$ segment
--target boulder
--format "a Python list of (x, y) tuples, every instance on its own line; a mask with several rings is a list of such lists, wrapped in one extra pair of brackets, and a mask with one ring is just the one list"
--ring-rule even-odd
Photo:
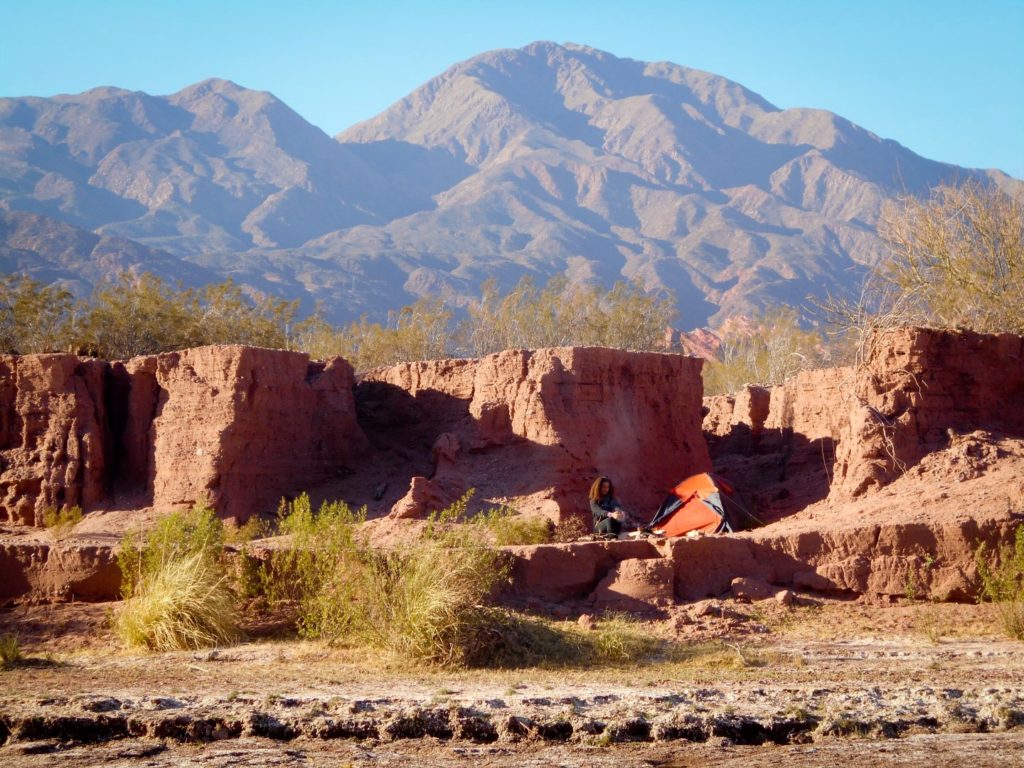
[(392, 507), (388, 517), (396, 519), (424, 519), (432, 512), (443, 510), (458, 498), (458, 495), (445, 488), (442, 484), (421, 476), (415, 476), (411, 480), (409, 491), (397, 502)]
[(674, 599), (674, 564), (669, 560), (659, 559), (632, 559), (622, 561), (612, 567), (593, 592), (594, 609), (601, 611), (648, 612), (672, 603)]
[(730, 587), (733, 597), (740, 600), (757, 601), (769, 599), (773, 598), (778, 590), (767, 582), (757, 578), (749, 577), (737, 577), (732, 580)]

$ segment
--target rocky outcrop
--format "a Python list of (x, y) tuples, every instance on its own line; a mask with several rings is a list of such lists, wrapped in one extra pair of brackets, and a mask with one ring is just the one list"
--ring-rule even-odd
[[(336, 476), (358, 456), (366, 441), (357, 424), (352, 393), (353, 373), (350, 365), (339, 357), (325, 364), (310, 362), (306, 354), (245, 347), (204, 347), (159, 356), (154, 363), (157, 394), (154, 420), (145, 428), (150, 440), (152, 504), (158, 507), (179, 506), (207, 499), (222, 516), (244, 520), (255, 512), (272, 510), (282, 494), (305, 490), (308, 486)], [(149, 361), (137, 361), (133, 368), (148, 388)], [(125, 432), (128, 440), (140, 442), (133, 427)]]
[(42, 525), (44, 510), (49, 507), (97, 505), (104, 498), (110, 449), (104, 398), (105, 363), (92, 360), (84, 360), (72, 355), (53, 354), (25, 356), (0, 355), (0, 519), (27, 525)]
[(597, 474), (611, 475), (627, 503), (639, 509), (652, 509), (681, 477), (711, 468), (700, 426), (701, 360), (670, 354), (642, 353), (596, 348), (553, 348), (533, 351), (510, 350), (475, 360), (449, 360), (402, 364), (368, 373), (355, 392), (363, 425), (379, 450), (407, 453), (410, 465), (425, 468), (416, 474), (436, 473), (437, 478), (463, 483), (500, 497), (547, 499), (552, 518), (589, 514), (585, 502), (587, 488)]
[(762, 496), (762, 501), (784, 510), (796, 510), (826, 496), (835, 501), (848, 500), (881, 489), (933, 451), (953, 445), (961, 434), (984, 429), (1017, 436), (1024, 435), (1024, 338), (1013, 335), (992, 335), (921, 328), (904, 328), (878, 333), (872, 340), (864, 363), (854, 367), (802, 372), (783, 385), (769, 389), (749, 387), (739, 393), (705, 398), (704, 428), (716, 468)]
[(30, 537), (9, 537), (0, 535), (0, 601), (30, 593), (34, 598), (50, 600), (111, 600), (120, 596), (121, 573), (117, 563), (116, 549), (110, 540), (94, 540), (54, 541), (44, 536)]
[(955, 332), (921, 328), (905, 328), (881, 334), (873, 340), (873, 351), (856, 377), (836, 454), (835, 479), (832, 494), (853, 497), (883, 486), (937, 448), (947, 446), (960, 433), (987, 428), (1012, 435), (1024, 435), (1024, 337), (1009, 334), (991, 335), (962, 331)]
[(762, 597), (769, 597), (782, 588), (840, 593), (961, 601), (973, 599), (979, 590), (975, 553), (983, 543), (991, 550), (1010, 542), (1020, 519), (1006, 507), (1006, 497), (993, 496), (994, 481), (973, 490), (986, 502), (987, 510), (964, 509), (961, 502), (950, 498), (949, 488), (940, 489), (930, 498), (914, 499), (915, 512), (902, 511), (896, 501), (850, 510), (825, 524), (826, 513), (809, 520), (789, 521), (748, 533), (663, 540), (647, 540), (510, 548), (513, 561), (511, 584), (504, 599), (514, 604), (530, 599), (553, 603), (569, 600), (589, 609), (643, 611), (663, 605), (666, 598), (687, 602), (736, 591), (734, 582), (740, 578), (773, 586)]
[(352, 368), (342, 359), (312, 364), (306, 354), (235, 346), (199, 348), (111, 364), (69, 355), (38, 355), (0, 358), (0, 520), (39, 526), (46, 507), (79, 505), (88, 511), (116, 502), (134, 508), (183, 506), (209, 501), (220, 515), (240, 520), (274, 505), (281, 496), (337, 476), (365, 449), (365, 438), (355, 419)]

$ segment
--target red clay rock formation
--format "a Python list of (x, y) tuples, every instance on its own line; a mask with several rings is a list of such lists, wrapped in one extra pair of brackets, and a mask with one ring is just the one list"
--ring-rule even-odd
[(81, 360), (74, 355), (53, 354), (25, 356), (0, 355), (0, 519), (27, 525), (42, 525), (43, 512), (48, 507), (75, 506), (88, 507), (99, 503), (106, 495), (105, 477), (109, 448), (105, 424), (104, 382), (105, 364), (95, 360)]
[(513, 600), (530, 598), (547, 601), (586, 599), (617, 564), (628, 560), (661, 558), (661, 554), (653, 541), (648, 540), (604, 541), (570, 544), (549, 544), (506, 548), (513, 559), (508, 597)]
[(450, 450), (436, 466), (447, 477), (461, 476), (485, 495), (553, 500), (560, 517), (587, 514), (584, 494), (597, 473), (612, 475), (627, 505), (653, 511), (666, 490), (689, 474), (709, 469), (710, 462), (700, 428), (701, 361), (676, 355), (628, 352), (596, 348), (557, 348), (532, 351), (510, 350), (475, 360), (451, 360), (402, 364), (368, 373), (356, 391), (365, 428), (380, 450), (406, 454), (412, 466), (430, 467), (439, 436), (446, 433), (444, 444), (461, 446), (457, 456)]
[(674, 567), (671, 561), (663, 558), (626, 559), (613, 566), (605, 577), (595, 588), (592, 597), (594, 609), (599, 612), (622, 611), (637, 613), (647, 612), (654, 608), (671, 605), (674, 601)]
[(45, 507), (78, 504), (88, 511), (117, 500), (136, 508), (185, 506), (208, 500), (221, 516), (242, 519), (273, 506), (281, 496), (334, 477), (365, 450), (366, 440), (356, 421), (351, 366), (340, 358), (326, 363), (310, 363), (306, 354), (235, 346), (199, 348), (112, 364), (66, 355), (0, 356), (0, 519), (40, 526)]
[[(910, 473), (875, 494), (836, 505), (825, 499), (794, 517), (752, 532), (689, 538), (508, 548), (513, 560), (512, 581), (505, 598), (514, 604), (528, 596), (547, 601), (574, 600), (584, 607), (612, 609), (611, 585), (625, 583), (619, 572), (643, 569), (648, 595), (671, 589), (678, 600), (691, 601), (729, 593), (737, 577), (786, 588), (902, 597), (910, 593), (921, 599), (968, 600), (978, 591), (975, 551), (982, 542), (993, 550), (1012, 541), (1024, 503), (1024, 440), (1004, 439), (1001, 444), (1005, 454), (999, 465), (966, 483), (950, 476), (922, 479)], [(632, 600), (657, 604), (657, 600), (633, 592)], [(633, 559), (644, 561), (639, 565), (624, 565)]]
[[(326, 364), (310, 363), (306, 354), (236, 346), (196, 348), (157, 357), (155, 375), (159, 393), (155, 418), (149, 426), (153, 460), (150, 469), (154, 507), (186, 505), (208, 499), (221, 516), (245, 521), (251, 514), (274, 507), (282, 494), (301, 490), (336, 475), (362, 451), (366, 441), (356, 422), (352, 393), (353, 373), (350, 365), (339, 357)], [(149, 365), (139, 362), (135, 370)], [(129, 428), (128, 439), (136, 439)]]
[(112, 542), (84, 540), (53, 542), (46, 533), (33, 537), (0, 537), (0, 601), (30, 593), (36, 598), (55, 600), (110, 600), (120, 596), (121, 576)]
[(447, 488), (440, 483), (421, 476), (411, 478), (409, 491), (392, 507), (389, 517), (396, 519), (421, 519), (426, 517), (432, 512), (443, 510), (457, 500), (461, 494), (456, 491), (466, 489), (455, 489)]
[(951, 444), (958, 436), (982, 428), (1015, 435), (1024, 434), (1024, 338), (1012, 335), (986, 335), (969, 332), (908, 328), (878, 333), (870, 345), (871, 352), (861, 366), (802, 372), (783, 385), (770, 389), (768, 413), (762, 420), (763, 407), (747, 407), (757, 389), (751, 387), (737, 395), (705, 398), (704, 428), (716, 469), (759, 496), (762, 504), (786, 514), (827, 496), (834, 500), (848, 500), (882, 488), (928, 454)]
[(928, 453), (946, 445), (955, 434), (987, 428), (1018, 435), (1024, 434), (1024, 337), (1009, 334), (995, 335), (910, 328), (883, 333), (873, 340), (874, 351), (855, 380), (852, 402), (837, 449), (833, 495), (852, 497), (883, 486)]

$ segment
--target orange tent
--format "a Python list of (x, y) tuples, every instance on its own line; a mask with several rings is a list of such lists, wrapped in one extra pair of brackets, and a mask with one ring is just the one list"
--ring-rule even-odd
[(667, 537), (683, 536), (692, 531), (707, 533), (731, 532), (761, 525), (745, 501), (735, 489), (723, 479), (709, 473), (701, 473), (690, 477), (677, 485), (667, 497), (648, 526), (651, 530)]

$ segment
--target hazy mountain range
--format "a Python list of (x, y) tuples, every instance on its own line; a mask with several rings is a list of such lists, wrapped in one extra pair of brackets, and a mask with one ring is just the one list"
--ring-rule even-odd
[(636, 62), (583, 46), (536, 43), (521, 49), (489, 52), (454, 66), (372, 119), (330, 138), (272, 95), (214, 78), (165, 97), (104, 87), (69, 97), (0, 99), (0, 268), (65, 283), (81, 294), (102, 275), (133, 267), (194, 285), (230, 277), (262, 291), (323, 304), (328, 316), (340, 322), (366, 312), (375, 318), (424, 294), (442, 294), (458, 302), (478, 295), (479, 283), (492, 275), (508, 288), (525, 273), (611, 283), (626, 276), (672, 290), (679, 299), (680, 327), (697, 327), (777, 302), (800, 303), (807, 294), (854, 288), (883, 251), (874, 229), (881, 205), (902, 193), (922, 194), (942, 181), (985, 179), (1011, 190), (1024, 184), (996, 170), (974, 170), (932, 161), (827, 111), (778, 108), (734, 81), (674, 64)]

